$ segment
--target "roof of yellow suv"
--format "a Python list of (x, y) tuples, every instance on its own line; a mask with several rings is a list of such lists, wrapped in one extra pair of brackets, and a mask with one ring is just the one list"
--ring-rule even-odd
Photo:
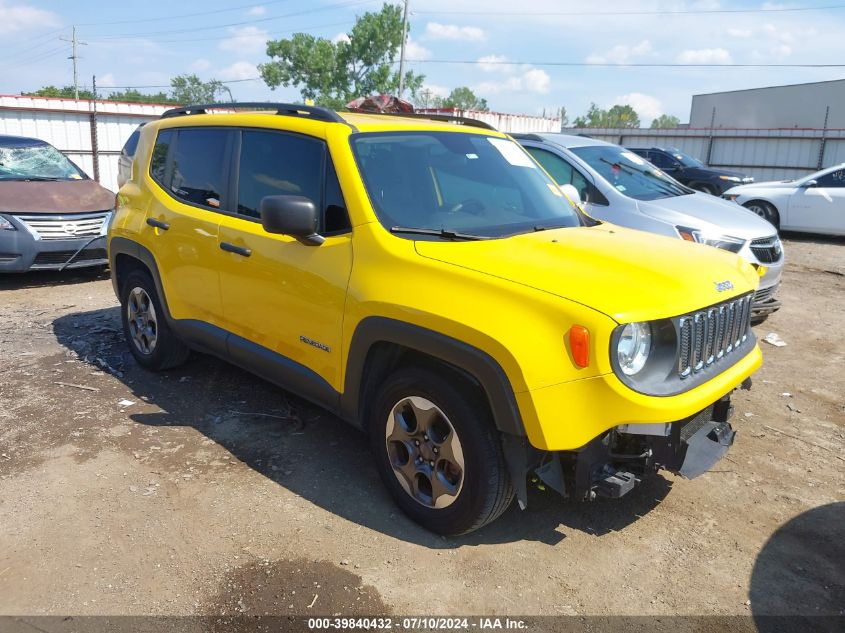
[[(175, 108), (164, 113), (161, 119), (177, 119), (184, 122), (183, 117), (188, 117), (186, 123), (196, 123), (195, 117), (205, 117), (209, 110), (213, 110), (214, 124), (243, 124), (243, 117), (250, 117), (250, 124), (258, 123), (252, 117), (280, 117), (272, 123), (268, 121), (267, 127), (280, 127), (276, 123), (289, 117), (326, 123), (341, 123), (351, 126), (359, 132), (418, 130), (440, 131), (454, 131), (459, 128), (463, 131), (499, 136), (505, 135), (491, 126), (481, 121), (459, 117), (440, 115), (410, 114), (390, 114), (351, 112), (338, 112), (325, 108), (295, 104), (255, 103), (237, 103), (235, 104), (218, 104), (196, 105)], [(206, 118), (203, 123), (209, 122)]]

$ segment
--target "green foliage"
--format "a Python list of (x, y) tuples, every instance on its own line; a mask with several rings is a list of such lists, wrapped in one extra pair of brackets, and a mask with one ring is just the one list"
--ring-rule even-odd
[[(398, 71), (393, 69), (402, 39), (402, 14), (400, 6), (385, 4), (379, 12), (368, 12), (357, 19), (346, 40), (333, 41), (305, 33), (296, 33), (290, 38), (267, 42), (267, 54), (272, 60), (258, 67), (266, 84), (272, 88), (292, 86), (299, 87), (302, 98), (314, 100), (319, 105), (338, 108), (355, 98), (380, 93), (395, 94), (398, 90), (399, 80)], [(412, 95), (418, 92), (425, 77), (409, 71), (405, 73), (404, 83)]]
[(222, 82), (213, 79), (203, 82), (194, 74), (189, 75), (179, 75), (171, 79), (171, 102), (181, 104), (192, 104), (213, 103), (218, 101), (218, 95), (222, 95), (228, 91)]
[(636, 128), (640, 127), (640, 120), (638, 115), (634, 109), (629, 105), (614, 105), (608, 110), (601, 109), (595, 103), (591, 103), (590, 107), (585, 115), (577, 117), (573, 122), (573, 126), (577, 128)]
[(454, 108), (462, 110), (471, 110), (488, 111), (489, 109), (486, 100), (475, 95), (470, 88), (464, 86), (453, 89), (446, 98), (442, 100), (442, 107), (447, 108)]
[(680, 124), (680, 120), (678, 117), (671, 115), (664, 114), (653, 120), (650, 127), (653, 129), (662, 129), (677, 128)]
[(567, 112), (566, 107), (561, 106), (560, 111), (561, 127), (567, 127), (570, 123)]
[[(22, 96), (35, 96), (44, 97), (65, 98), (74, 99), (75, 95), (74, 86), (67, 86), (60, 88), (51, 85), (42, 88), (33, 92), (21, 92)], [(94, 95), (92, 91), (85, 89), (79, 89), (79, 99), (93, 99)]]
[(179, 103), (170, 96), (163, 92), (152, 94), (145, 94), (135, 89), (130, 88), (123, 91), (110, 93), (105, 99), (111, 101), (118, 101), (130, 103), (165, 104), (175, 104)]

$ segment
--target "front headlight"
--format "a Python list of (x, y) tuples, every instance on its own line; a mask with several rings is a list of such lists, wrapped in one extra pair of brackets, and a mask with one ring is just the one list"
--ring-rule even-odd
[(717, 177), (721, 180), (732, 182), (742, 182), (742, 179), (738, 177), (734, 176), (729, 176), (721, 175)]
[(676, 229), (680, 237), (687, 241), (704, 244), (725, 250), (734, 253), (738, 253), (742, 248), (745, 242), (743, 239), (722, 235), (713, 235), (705, 233), (699, 230), (686, 227), (677, 226)]
[(619, 366), (623, 373), (629, 376), (637, 374), (645, 365), (651, 351), (651, 327), (649, 323), (629, 323), (622, 329), (617, 345), (617, 353)]
[(0, 230), (12, 230), (12, 231), (16, 230), (15, 226), (7, 219), (0, 215)]

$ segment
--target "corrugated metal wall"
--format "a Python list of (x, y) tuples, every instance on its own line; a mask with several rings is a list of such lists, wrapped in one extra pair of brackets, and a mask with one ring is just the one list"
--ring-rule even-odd
[(491, 125), (501, 131), (511, 133), (546, 132), (561, 132), (561, 121), (559, 117), (549, 117), (470, 110), (461, 110), (453, 108), (431, 108), (429, 109), (418, 109), (416, 112), (432, 114), (443, 114), (455, 116), (461, 116), (482, 121)]
[(610, 129), (575, 128), (563, 130), (568, 134), (582, 134), (629, 147), (674, 147), (714, 167), (733, 169), (752, 175), (758, 180), (776, 180), (801, 177), (822, 168), (845, 162), (845, 130), (799, 129), (746, 130), (734, 129), (697, 129), (683, 128), (663, 130), (643, 129)]
[[(60, 150), (93, 178), (95, 174), (92, 137), (93, 103), (86, 100), (80, 100), (14, 96), (0, 96), (0, 134), (28, 136), (45, 140)], [(98, 101), (96, 105), (96, 125), (98, 152), (99, 182), (112, 191), (117, 191), (117, 162), (120, 151), (129, 136), (139, 124), (156, 118), (170, 106), (164, 106)]]

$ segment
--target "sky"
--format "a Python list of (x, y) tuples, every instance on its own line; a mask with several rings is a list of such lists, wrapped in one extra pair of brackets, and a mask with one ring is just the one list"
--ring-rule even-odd
[[(564, 0), (410, 0), (409, 68), (424, 75), (430, 93), (444, 95), (457, 86), (468, 86), (495, 111), (528, 114), (549, 113), (565, 106), (570, 119), (585, 112), (593, 101), (601, 107), (627, 103), (636, 109), (644, 125), (663, 113), (688, 121), (692, 94), (845, 78), (845, 5), (832, 0), (774, 3), (704, 0), (605, 0), (600, 3)], [(223, 80), (239, 101), (298, 101), (300, 92), (294, 87), (271, 90), (258, 78), (257, 64), (267, 61), (266, 40), (284, 38), (299, 30), (330, 39), (342, 38), (362, 13), (379, 10), (384, 0), (210, 0), (107, 0), (0, 0), (0, 94), (16, 94), (49, 85), (72, 85), (69, 38), (75, 23), (79, 40), (79, 83), (89, 87), (95, 74), (99, 88), (160, 86), (166, 91), (171, 77), (185, 73)], [(742, 67), (738, 64), (844, 64), (838, 68), (780, 67)], [(629, 64), (685, 64), (673, 67), (637, 67)]]

